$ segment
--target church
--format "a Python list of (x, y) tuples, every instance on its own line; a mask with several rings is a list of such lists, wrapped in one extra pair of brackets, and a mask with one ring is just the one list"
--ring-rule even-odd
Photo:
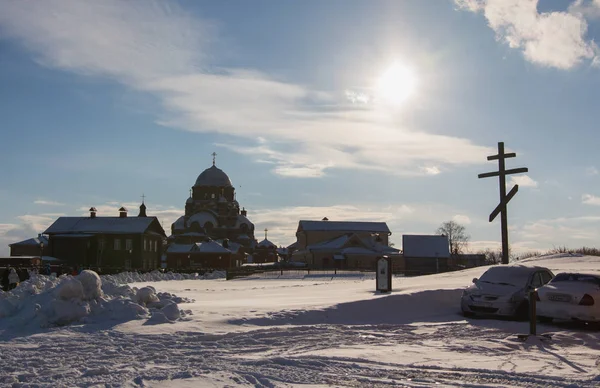
[(215, 159), (217, 154), (213, 153), (213, 164), (199, 175), (190, 191), (190, 195), (185, 204), (185, 214), (177, 219), (171, 226), (171, 235), (167, 238), (168, 245), (166, 251), (167, 267), (172, 268), (190, 267), (205, 268), (224, 268), (241, 265), (243, 261), (244, 254), (254, 250), (256, 243), (254, 235), (254, 224), (248, 219), (246, 210), (240, 207), (235, 197), (235, 190), (228, 175), (216, 166)]

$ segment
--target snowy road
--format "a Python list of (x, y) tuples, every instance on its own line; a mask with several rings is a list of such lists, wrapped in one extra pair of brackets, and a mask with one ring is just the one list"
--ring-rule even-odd
[[(438, 384), (445, 386), (469, 386), (590, 387), (599, 385), (600, 381), (583, 373), (582, 379), (575, 375), (589, 369), (589, 365), (581, 365), (567, 361), (582, 349), (563, 342), (560, 337), (549, 343), (534, 341), (523, 343), (499, 330), (482, 328), (466, 323), (452, 323), (426, 327), (419, 325), (311, 325), (295, 327), (277, 327), (223, 335), (196, 333), (178, 333), (167, 335), (146, 335), (122, 333), (112, 330), (95, 332), (89, 327), (74, 327), (53, 332), (11, 339), (0, 345), (2, 370), (0, 376), (0, 385), (53, 387), (60, 386), (92, 386), (96, 384), (144, 386), (181, 386), (187, 379), (198, 384), (218, 386), (228, 385), (266, 387), (302, 384), (358, 386), (400, 386), (417, 387)], [(483, 360), (482, 364), (468, 368), (439, 363), (439, 352), (453, 352), (458, 359), (463, 357)], [(529, 356), (538, 358), (541, 369), (525, 373), (517, 372), (516, 366), (523, 357), (523, 348), (529, 348)], [(414, 363), (389, 363), (390, 352), (414, 352)], [(573, 369), (573, 377), (553, 376), (547, 369)], [(579, 332), (578, 341), (597, 340), (597, 333)], [(504, 360), (502, 369), (486, 368), (484, 364), (490, 360)], [(477, 336), (477, 346), (470, 345), (469, 336)], [(590, 353), (590, 362), (598, 364), (600, 359)], [(423, 352), (423, 347), (428, 347), (430, 352)], [(407, 360), (405, 354), (397, 359)]]

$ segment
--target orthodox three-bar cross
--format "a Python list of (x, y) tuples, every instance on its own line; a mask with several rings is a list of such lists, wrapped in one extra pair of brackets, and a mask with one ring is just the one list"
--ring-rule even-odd
[(518, 191), (518, 185), (515, 185), (507, 195), (506, 190), (506, 175), (528, 172), (528, 168), (519, 168), (506, 170), (505, 165), (505, 159), (508, 158), (516, 157), (516, 153), (504, 153), (504, 142), (498, 142), (498, 155), (487, 156), (487, 160), (498, 160), (498, 170), (499, 171), (479, 174), (477, 178), (484, 178), (498, 176), (499, 178), (500, 194), (500, 203), (492, 212), (489, 217), (489, 222), (492, 222), (499, 213), (501, 216), (502, 250), (502, 264), (508, 264), (509, 260), (508, 228), (507, 223), (507, 204), (514, 196)]

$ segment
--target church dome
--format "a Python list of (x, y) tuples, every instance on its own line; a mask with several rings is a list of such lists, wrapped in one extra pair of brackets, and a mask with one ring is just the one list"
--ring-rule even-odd
[(232, 187), (232, 184), (227, 174), (220, 169), (213, 165), (213, 166), (203, 171), (198, 177), (194, 186), (195, 187), (201, 186), (222, 187)]

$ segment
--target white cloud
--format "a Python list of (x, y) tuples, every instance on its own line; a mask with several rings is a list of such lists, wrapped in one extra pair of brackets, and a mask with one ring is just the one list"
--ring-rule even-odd
[(583, 194), (582, 197), (582, 203), (585, 204), (589, 205), (600, 206), (600, 197), (595, 196), (590, 194)]
[(583, 0), (577, 0), (571, 4), (569, 8), (569, 12), (581, 15), (581, 17), (592, 19), (596, 19), (600, 18), (600, 0), (585, 1)]
[[(212, 48), (217, 47), (215, 29), (211, 23), (193, 16), (172, 3), (137, 1), (118, 1), (88, 2), (49, 0), (32, 6), (24, 2), (6, 2), (0, 15), (0, 31), (5, 35), (19, 40), (36, 55), (37, 60), (43, 65), (91, 76), (107, 77), (140, 92), (148, 93), (158, 98), (165, 110), (159, 120), (162, 125), (194, 131), (215, 132), (231, 135), (232, 149), (243, 153), (245, 148), (258, 160), (275, 162), (274, 173), (290, 176), (322, 176), (330, 168), (368, 169), (403, 175), (422, 175), (428, 172), (418, 167), (436, 165), (453, 166), (477, 163), (492, 150), (473, 144), (470, 140), (426, 133), (406, 125), (365, 104), (352, 104), (342, 97), (271, 78), (257, 71), (236, 69), (218, 69), (211, 65)], [(352, 95), (357, 102), (364, 97)]]
[(532, 179), (527, 175), (519, 175), (517, 176), (511, 176), (511, 184), (517, 184), (521, 187), (530, 187), (534, 188), (538, 187), (538, 182)]
[(600, 233), (600, 216), (585, 216), (583, 217), (562, 217), (554, 219), (543, 219), (528, 223), (518, 230), (514, 235), (521, 241), (529, 241), (529, 245), (534, 243), (542, 250), (547, 250), (556, 247), (566, 246), (572, 248), (577, 248), (585, 246), (592, 247), (597, 245), (597, 237)]
[(536, 64), (563, 69), (570, 69), (585, 60), (597, 61), (599, 51), (597, 46), (592, 40), (586, 40), (587, 23), (584, 17), (590, 13), (581, 12), (581, 7), (570, 8), (568, 12), (553, 12), (539, 13), (537, 9), (538, 0), (454, 0), (460, 8), (474, 12), (483, 12), (490, 26), (496, 33), (498, 39), (504, 41), (512, 48), (520, 49), (527, 60)]
[(441, 171), (440, 170), (437, 166), (431, 166), (429, 167), (422, 167), (422, 170), (428, 175), (436, 175), (440, 174)]
[(64, 203), (53, 201), (40, 199), (34, 201), (34, 204), (40, 205), (53, 206), (64, 206)]
[(453, 221), (454, 221), (462, 225), (467, 225), (471, 224), (471, 218), (465, 215), (458, 214), (452, 217)]

